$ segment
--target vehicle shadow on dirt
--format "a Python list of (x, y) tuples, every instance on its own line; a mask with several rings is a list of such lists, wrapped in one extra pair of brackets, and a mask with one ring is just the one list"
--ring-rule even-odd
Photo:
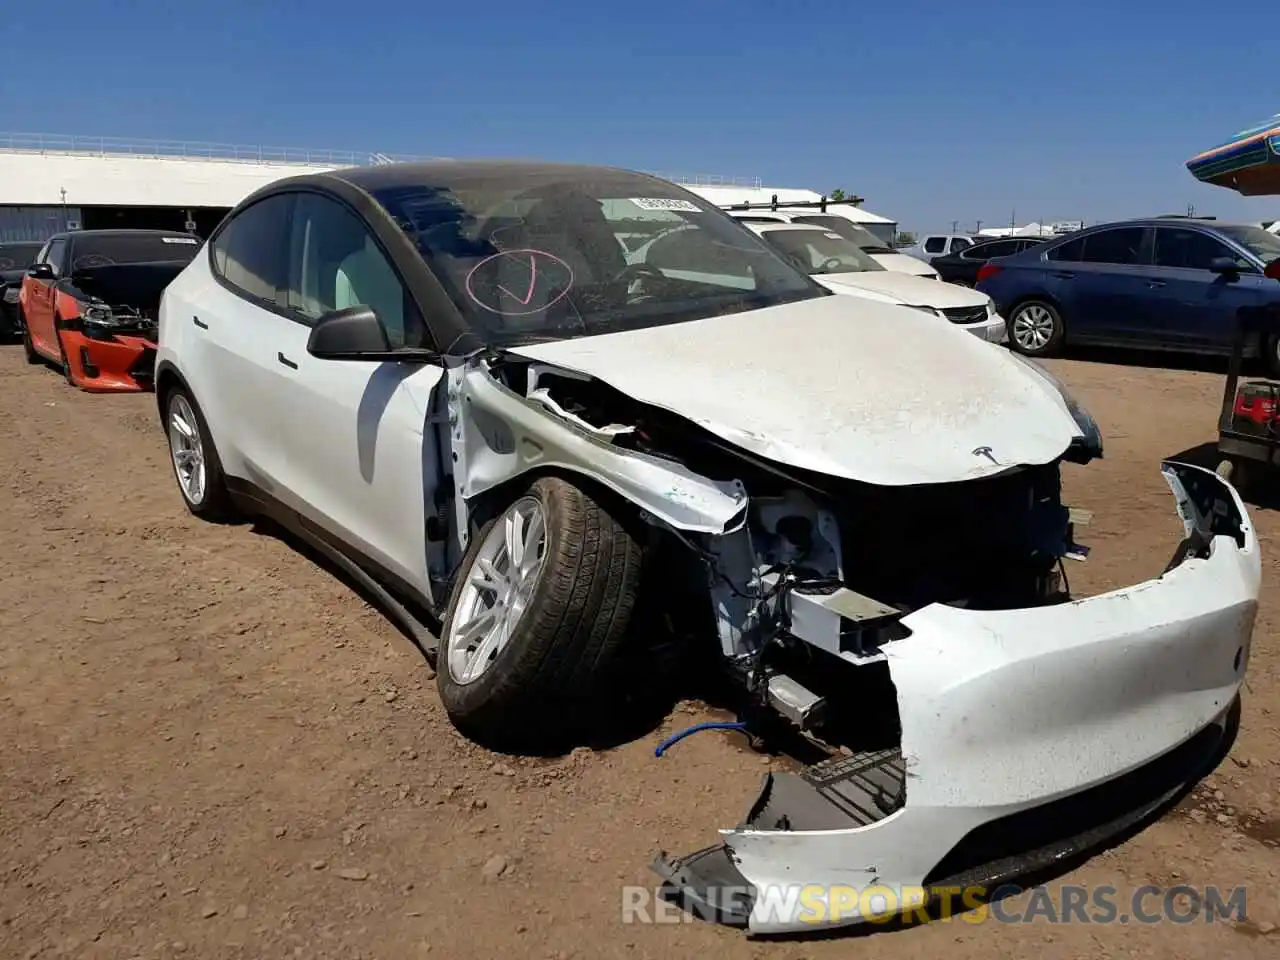
[[(1219, 374), (1225, 379), (1228, 363), (1226, 356), (1204, 354), (1158, 351), (1135, 348), (1120, 348), (1085, 346), (1067, 346), (1062, 353), (1063, 359), (1122, 366), (1200, 372)], [(1244, 360), (1242, 375), (1262, 377), (1266, 375), (1261, 362), (1257, 360)]]
[[(638, 606), (641, 614), (633, 620), (630, 636), (615, 671), (618, 679), (595, 701), (574, 705), (574, 720), (571, 732), (555, 736), (540, 736), (534, 741), (480, 744), (498, 753), (549, 758), (566, 755), (580, 746), (603, 751), (641, 739), (658, 729), (678, 702), (692, 694), (683, 644), (671, 634), (655, 597), (649, 596)], [(434, 677), (435, 665), (419, 641), (380, 597), (320, 550), (270, 519), (256, 517), (244, 523), (252, 533), (280, 541), (340, 582), (386, 619)], [(424, 610), (412, 611), (435, 638), (439, 636), (442, 624)], [(645, 679), (637, 684), (637, 674)]]

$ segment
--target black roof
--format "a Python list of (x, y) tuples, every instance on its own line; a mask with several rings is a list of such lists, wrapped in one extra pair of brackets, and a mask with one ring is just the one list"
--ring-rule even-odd
[(64, 231), (57, 233), (47, 239), (51, 240), (88, 236), (99, 238), (141, 236), (148, 236), (192, 237), (192, 234), (177, 230), (112, 228), (108, 229)]
[(416, 186), (463, 179), (475, 181), (490, 177), (494, 179), (535, 176), (558, 177), (598, 177), (602, 175), (626, 175), (661, 179), (648, 174), (608, 166), (517, 160), (440, 160), (420, 162), (384, 164), (337, 169), (319, 175), (338, 178), (366, 192)]

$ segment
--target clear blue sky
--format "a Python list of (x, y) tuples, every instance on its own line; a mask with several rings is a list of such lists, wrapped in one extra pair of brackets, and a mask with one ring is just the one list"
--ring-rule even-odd
[(868, 198), (866, 205), (916, 230), (1010, 219), (1106, 219), (1184, 210), (1188, 203), (1223, 218), (1280, 219), (1280, 197), (1251, 200), (1195, 183), (1182, 165), (1189, 156), (1280, 110), (1280, 2), (1240, 0), (1213, 5), (1139, 0), (864, 2), (666, 0), (491, 0), (487, 2), (231, 0), (197, 4), (180, 0), (63, 0), (45, 10), (4, 18), (0, 127), (11, 131), (196, 140), (456, 156), (512, 156), (605, 163), (652, 170), (761, 176), (770, 185), (852, 190)]

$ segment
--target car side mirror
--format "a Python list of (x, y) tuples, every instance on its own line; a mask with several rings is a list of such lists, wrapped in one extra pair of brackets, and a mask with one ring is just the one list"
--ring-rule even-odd
[(49, 280), (54, 279), (55, 275), (50, 264), (46, 263), (39, 263), (28, 266), (27, 275), (35, 279), (44, 280)]
[(391, 345), (376, 312), (368, 306), (358, 305), (328, 312), (320, 317), (313, 328), (308, 340), (307, 350), (310, 355), (323, 359), (365, 359), (370, 354), (385, 354), (391, 351)]
[(1221, 275), (1239, 275), (1241, 272), (1240, 264), (1233, 258), (1225, 256), (1219, 256), (1211, 259), (1209, 266), (1209, 270), (1214, 273)]
[(1264, 270), (1264, 275), (1272, 279), (1280, 280), (1280, 257), (1267, 264)]

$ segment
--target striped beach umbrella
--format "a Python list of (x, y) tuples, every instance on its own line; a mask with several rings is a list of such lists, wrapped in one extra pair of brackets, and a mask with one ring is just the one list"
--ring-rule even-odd
[(1280, 195), (1280, 113), (1267, 120), (1240, 132), (1229, 140), (1188, 160), (1186, 166), (1195, 178), (1203, 182), (1232, 189), (1245, 196)]

